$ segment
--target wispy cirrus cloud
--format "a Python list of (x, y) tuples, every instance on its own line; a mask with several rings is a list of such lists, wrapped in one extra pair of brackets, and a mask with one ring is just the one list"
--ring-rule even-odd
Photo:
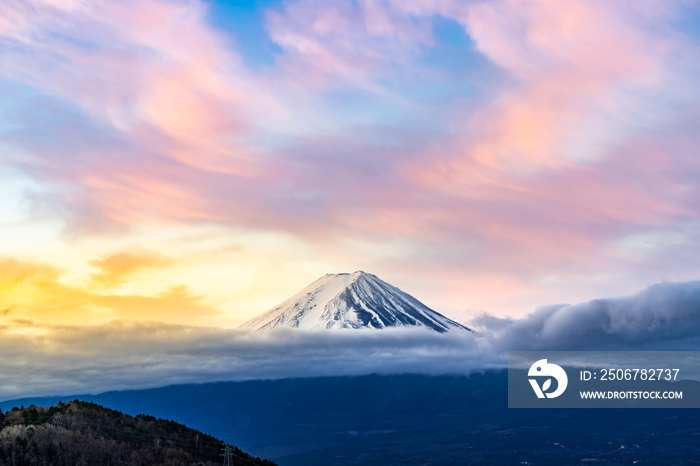
[[(225, 39), (206, 25), (206, 6), (198, 2), (81, 2), (65, 3), (39, 2), (10, 2), (2, 7), (8, 25), (0, 31), (8, 45), (1, 53), (4, 77), (40, 91), (17, 104), (12, 115), (20, 125), (5, 132), (5, 137), (22, 151), (11, 159), (50, 186), (61, 207), (66, 208), (72, 222), (89, 231), (100, 230), (100, 223), (130, 225), (147, 221), (216, 217), (198, 191), (197, 178), (226, 175), (228, 181), (247, 178), (264, 169), (264, 163), (252, 162), (249, 149), (238, 141), (249, 129), (256, 108), (264, 107), (265, 96), (254, 88), (252, 80), (246, 80), (235, 53), (227, 49)], [(32, 137), (40, 126), (43, 138)]]

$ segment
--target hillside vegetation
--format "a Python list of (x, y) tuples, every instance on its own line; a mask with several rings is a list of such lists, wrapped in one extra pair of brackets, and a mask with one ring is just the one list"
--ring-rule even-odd
[[(169, 465), (173, 466), (206, 465), (219, 465), (223, 463), (224, 442), (213, 437), (175, 422), (146, 415), (131, 416), (91, 403), (76, 400), (68, 403), (59, 402), (56, 406), (45, 408), (35, 406), (14, 408), (6, 413), (0, 412), (0, 465), (23, 466), (104, 465)], [(273, 462), (252, 457), (232, 445), (231, 449), (233, 464), (271, 466)]]

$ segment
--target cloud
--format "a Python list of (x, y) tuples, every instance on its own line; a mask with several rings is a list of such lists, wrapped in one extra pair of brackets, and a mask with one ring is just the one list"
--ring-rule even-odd
[(621, 297), (595, 300), (574, 305), (565, 304), (545, 306), (520, 319), (504, 319), (485, 315), (473, 320), (472, 325), (493, 343), (495, 349), (508, 350), (696, 350), (700, 344), (700, 336), (697, 331), (700, 326), (700, 281), (679, 283), (659, 283), (633, 295)]
[(81, 285), (66, 283), (62, 271), (46, 264), (10, 258), (0, 258), (0, 269), (4, 270), (0, 277), (0, 308), (6, 308), (0, 315), (13, 319), (24, 319), (41, 324), (76, 322), (91, 324), (119, 319), (138, 320), (151, 320), (173, 322), (189, 322), (196, 317), (216, 315), (218, 311), (205, 303), (202, 297), (195, 295), (184, 285), (174, 285), (153, 295), (125, 294), (114, 293), (110, 288), (125, 279), (128, 274), (142, 267), (165, 264), (166, 259), (145, 253), (138, 256), (120, 253), (97, 261), (103, 268), (102, 272)]
[[(253, 89), (253, 80), (246, 80), (235, 53), (227, 49), (226, 39), (207, 25), (205, 4), (189, 0), (166, 2), (151, 0), (144, 2), (59, 3), (47, 1), (6, 3), (2, 8), (6, 23), (0, 34), (10, 45), (0, 53), (3, 77), (39, 92), (30, 92), (31, 97), (14, 99), (17, 121), (6, 138), (27, 155), (13, 161), (49, 187), (54, 204), (67, 210), (68, 220), (80, 230), (95, 233), (150, 220), (209, 217), (196, 188), (183, 178), (225, 173), (229, 181), (251, 176), (265, 168), (263, 162), (252, 166), (247, 149), (235, 141), (244, 134), (257, 109), (264, 107), (265, 96)], [(24, 131), (41, 126), (42, 139), (32, 138)], [(64, 136), (66, 132), (75, 135), (68, 143)]]
[(108, 390), (153, 387), (179, 383), (198, 383), (210, 381), (382, 373), (424, 372), (429, 373), (466, 373), (474, 369), (503, 364), (503, 358), (479, 352), (477, 339), (468, 334), (443, 334), (422, 330), (350, 331), (316, 332), (285, 330), (252, 334), (239, 331), (145, 323), (112, 322), (101, 326), (36, 326), (29, 323), (17, 323), (1, 327), (0, 348), (5, 356), (0, 363), (3, 378), (0, 382), (0, 398), (5, 399), (21, 396), (78, 393), (97, 393)]
[(107, 256), (101, 259), (90, 261), (89, 264), (101, 270), (90, 278), (90, 286), (115, 287), (122, 283), (133, 274), (144, 269), (159, 268), (166, 267), (172, 265), (174, 261), (161, 255), (144, 251), (139, 252), (121, 252)]
[[(31, 196), (36, 212), (57, 214), (72, 234), (69, 238), (167, 230), (213, 224), (234, 234), (261, 231), (300, 238), (319, 258), (338, 257), (352, 269), (370, 267), (393, 281), (407, 283), (440, 308), (459, 313), (468, 307), (515, 314), (552, 299), (584, 299), (603, 287), (605, 294), (664, 279), (690, 280), (697, 271), (677, 257), (700, 246), (693, 223), (698, 221), (696, 152), (698, 40), (678, 27), (678, 19), (686, 15), (685, 2), (574, 0), (569, 2), (518, 0), (476, 1), (280, 1), (262, 14), (270, 38), (278, 45), (270, 64), (253, 71), (245, 67), (231, 38), (212, 26), (209, 4), (198, 0), (98, 2), (48, 1), (4, 2), (0, 9), (0, 70), (4, 125), (0, 159), (42, 185)], [(684, 237), (672, 245), (659, 240), (642, 253), (627, 246), (637, 237), (649, 238), (677, 231)], [(445, 24), (458, 31), (467, 45), (453, 50), (439, 32)], [(448, 67), (457, 60), (467, 64), (458, 73)], [(107, 286), (111, 279), (100, 273), (95, 280)]]
[(656, 284), (632, 296), (597, 300), (575, 305), (548, 305), (521, 319), (506, 319), (485, 315), (471, 323), (480, 334), (453, 331), (443, 334), (424, 329), (397, 328), (378, 331), (277, 329), (265, 332), (257, 332), (145, 322), (114, 321), (97, 325), (58, 325), (38, 324), (26, 319), (5, 319), (0, 326), (0, 350), (4, 356), (0, 363), (0, 400), (28, 396), (87, 393), (212, 381), (265, 379), (382, 373), (464, 374), (489, 368), (504, 368), (507, 361), (507, 350), (694, 350), (700, 347), (697, 329), (700, 325), (700, 282)]
[[(378, 264), (404, 281), (430, 268), (431, 279), (444, 288), (433, 296), (455, 295), (450, 308), (470, 306), (520, 314), (551, 297), (544, 290), (558, 288), (557, 299), (584, 298), (600, 291), (615, 293), (622, 289), (670, 277), (658, 273), (673, 246), (659, 242), (651, 247), (659, 252), (628, 260), (619, 240), (636, 233), (663, 228), (675, 230), (700, 214), (692, 197), (697, 184), (678, 170), (698, 174), (693, 149), (698, 137), (685, 125), (689, 119), (697, 123), (697, 100), (688, 98), (697, 67), (688, 65), (699, 52), (674, 25), (684, 8), (659, 2), (630, 2), (578, 1), (567, 3), (507, 0), (490, 2), (379, 2), (377, 11), (364, 7), (368, 4), (292, 2), (269, 17), (270, 32), (289, 39), (277, 41), (294, 52), (288, 59), (306, 63), (303, 69), (324, 74), (336, 89), (353, 80), (374, 85), (371, 91), (380, 96), (387, 75), (401, 67), (394, 59), (372, 61), (372, 53), (410, 61), (436, 38), (416, 33), (412, 42), (400, 43), (400, 35), (383, 36), (368, 29), (375, 19), (387, 23), (381, 31), (409, 30), (404, 21), (434, 30), (429, 20), (437, 15), (462, 26), (474, 43), (475, 51), (489, 62), (477, 76), (463, 76), (460, 84), (476, 86), (483, 98), (459, 108), (447, 101), (434, 116), (446, 130), (432, 133), (428, 122), (401, 135), (412, 144), (391, 146), (381, 133), (368, 145), (358, 136), (308, 139), (285, 153), (307, 171), (293, 184), (309, 194), (302, 198), (310, 210), (294, 210), (295, 218), (285, 219), (284, 227), (303, 236), (333, 242), (340, 236), (369, 241), (402, 242), (410, 252), (398, 273), (393, 256)], [(694, 272), (676, 259), (670, 278), (682, 280), (694, 278)], [(464, 284), (475, 293), (488, 289), (483, 300), (464, 293)], [(688, 236), (682, 247), (697, 248), (696, 240)], [(350, 63), (358, 63), (352, 74), (341, 72)], [(421, 68), (411, 61), (412, 71)]]
[[(555, 1), (504, 0), (493, 2), (475, 2), (470, 6), (465, 24), (482, 52), (512, 75), (514, 80), (496, 101), (485, 107), (477, 117), (479, 122), (467, 148), (477, 163), (499, 170), (533, 171), (548, 167), (567, 167), (573, 162), (594, 160), (606, 154), (606, 149), (615, 143), (616, 138), (629, 136), (630, 127), (639, 125), (639, 116), (630, 110), (644, 103), (649, 92), (662, 90), (667, 97), (682, 102), (682, 94), (670, 88), (669, 83), (683, 81), (672, 63), (674, 55), (686, 53), (668, 32), (669, 7), (660, 3), (632, 2), (617, 5), (602, 1), (573, 1), (565, 6)], [(658, 105), (662, 107), (667, 104), (660, 98)]]
[(434, 41), (430, 15), (414, 14), (387, 1), (357, 2), (342, 0), (331, 4), (316, 0), (302, 0), (287, 3), (268, 11), (266, 17), (266, 24), (272, 40), (285, 51), (280, 63), (290, 76), (308, 86), (326, 88), (346, 84), (362, 87), (377, 91), (382, 88), (375, 83), (380, 75), (393, 74), (410, 63), (420, 49), (433, 45)]

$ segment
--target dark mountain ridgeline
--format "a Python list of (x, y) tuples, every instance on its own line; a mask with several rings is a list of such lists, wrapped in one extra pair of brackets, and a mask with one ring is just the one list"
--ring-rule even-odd
[[(187, 465), (209, 466), (221, 464), (225, 443), (212, 436), (173, 421), (142, 414), (133, 416), (89, 402), (75, 400), (46, 408), (35, 406), (15, 408), (5, 413), (0, 412), (0, 465), (25, 466), (92, 465)], [(248, 465), (273, 466), (272, 462), (255, 458), (232, 446), (234, 465)]]

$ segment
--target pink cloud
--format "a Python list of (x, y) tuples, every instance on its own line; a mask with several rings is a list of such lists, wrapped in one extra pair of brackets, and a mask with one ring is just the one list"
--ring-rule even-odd
[[(266, 108), (267, 102), (241, 67), (237, 56), (226, 39), (208, 25), (206, 4), (189, 0), (170, 2), (149, 0), (136, 2), (12, 2), (1, 7), (5, 20), (0, 26), (0, 34), (11, 44), (0, 55), (3, 65), (0, 75), (26, 84), (79, 107), (91, 121), (87, 123), (69, 118), (41, 130), (55, 140), (43, 145), (26, 134), (16, 137), (17, 144), (36, 156), (32, 170), (51, 183), (77, 183), (84, 192), (77, 198), (74, 190), (58, 193), (58, 198), (85, 211), (77, 216), (84, 225), (100, 220), (88, 216), (101, 216), (109, 221), (128, 225), (171, 218), (210, 218), (218, 220), (222, 217), (210, 211), (187, 178), (201, 178), (202, 173), (224, 173), (233, 178), (251, 179), (273, 174), (266, 163), (253, 159), (249, 147), (241, 142), (250, 132), (260, 108)], [(66, 111), (53, 103), (32, 102), (33, 111), (49, 118)], [(97, 147), (88, 134), (96, 130), (113, 134)], [(74, 134), (72, 145), (61, 157), (64, 148), (55, 143), (66, 134)]]
[(308, 86), (324, 88), (335, 85), (352, 85), (372, 89), (377, 76), (394, 74), (407, 65), (422, 47), (427, 47), (433, 44), (430, 18), (399, 8), (391, 1), (358, 1), (342, 0), (330, 3), (319, 0), (301, 0), (288, 3), (267, 12), (267, 26), (272, 40), (284, 49), (285, 53), (279, 64), (286, 69), (286, 79)]
[[(500, 169), (528, 170), (565, 165), (571, 161), (588, 160), (604, 155), (598, 142), (605, 120), (620, 119), (634, 122), (634, 117), (625, 113), (627, 108), (609, 115), (609, 105), (623, 98), (625, 91), (633, 92), (632, 101), (646, 89), (665, 85), (664, 78), (668, 78), (665, 53), (674, 46), (668, 37), (652, 28), (650, 13), (630, 3), (618, 4), (596, 1), (556, 2), (521, 0), (474, 3), (469, 9), (465, 25), (483, 53), (513, 75), (514, 83), (498, 99), (472, 118), (467, 151), (472, 159), (485, 166)], [(591, 125), (591, 120), (602, 121)]]
[(244, 146), (232, 144), (232, 136), (243, 133), (247, 127), (248, 90), (226, 79), (226, 73), (241, 73), (236, 55), (227, 49), (227, 41), (206, 24), (206, 7), (197, 1), (164, 2), (151, 0), (143, 2), (75, 2), (68, 4), (51, 2), (13, 3), (4, 7), (6, 17), (17, 26), (4, 32), (13, 45), (3, 53), (4, 74), (66, 99), (83, 107), (89, 114), (120, 131), (140, 145), (155, 149), (160, 154), (197, 168), (238, 173), (251, 170)]

